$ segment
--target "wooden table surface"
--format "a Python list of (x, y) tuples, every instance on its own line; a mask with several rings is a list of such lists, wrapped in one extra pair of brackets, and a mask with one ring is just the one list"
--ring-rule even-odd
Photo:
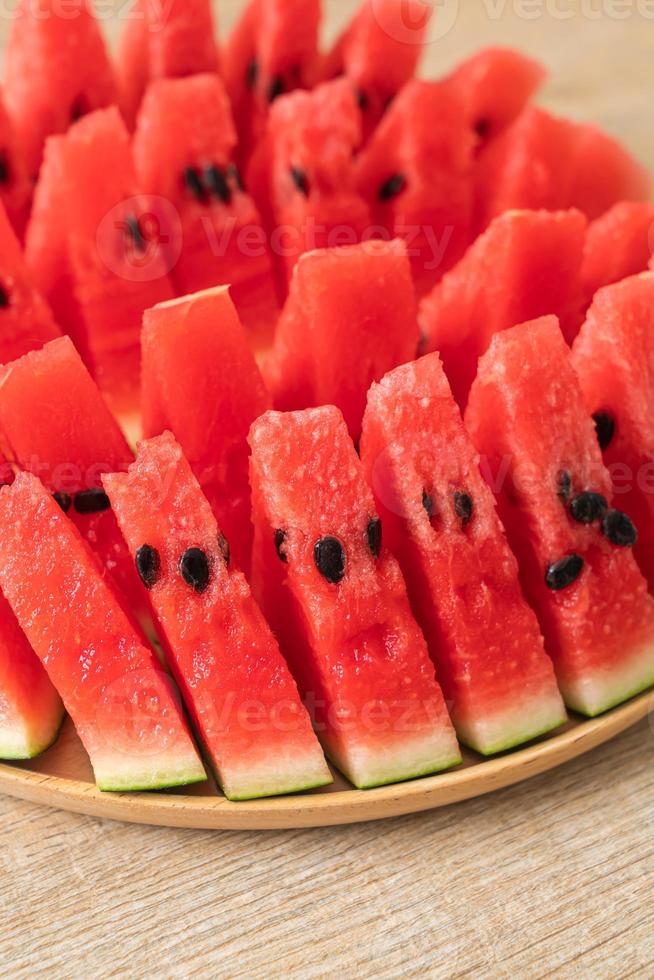
[[(650, 977), (654, 975), (654, 911), (651, 900), (654, 869), (654, 726), (644, 722), (595, 752), (523, 785), (441, 811), (381, 823), (302, 832), (212, 833), (130, 826), (48, 810), (0, 796), (0, 977), (108, 977), (435, 977)], [(542, 59), (555, 73), (541, 101), (574, 117), (596, 120), (623, 139), (654, 170), (654, 130), (652, 115), (654, 8), (642, 0), (482, 0), (438, 0), (439, 15), (452, 27), (429, 46), (426, 71), (446, 70), (460, 57), (487, 43), (515, 44)], [(331, 28), (346, 17), (354, 2), (325, 2)], [(228, 27), (239, 4), (223, 1), (220, 6), (221, 25)]]

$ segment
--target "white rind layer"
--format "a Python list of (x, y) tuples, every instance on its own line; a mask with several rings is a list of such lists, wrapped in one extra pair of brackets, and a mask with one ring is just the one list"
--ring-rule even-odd
[(484, 717), (463, 717), (453, 709), (451, 715), (458, 737), (463, 744), (483, 755), (489, 755), (508, 750), (547, 733), (566, 723), (567, 717), (563, 700), (556, 689), (544, 696), (540, 695), (517, 705), (513, 702), (509, 705), (498, 708)]
[(597, 668), (586, 676), (574, 678), (559, 678), (559, 685), (566, 703), (571, 709), (590, 717), (598, 715), (642, 692), (654, 684), (654, 639), (627, 655), (623, 655), (616, 664), (605, 668)]
[(205, 781), (207, 777), (203, 765), (196, 754), (172, 752), (130, 758), (127, 754), (115, 753), (109, 755), (93, 753), (91, 760), (97, 785), (100, 790), (116, 792), (145, 791), (187, 785)]
[(244, 761), (238, 771), (222, 772), (218, 774), (219, 781), (227, 798), (233, 801), (255, 799), (270, 796), (283, 795), (324, 786), (333, 782), (333, 778), (316, 742), (315, 751), (299, 754), (289, 751), (284, 755), (275, 752), (275, 758), (271, 761), (270, 756), (259, 761), (251, 760)]
[(451, 768), (461, 762), (460, 750), (453, 732), (445, 731), (437, 734), (424, 734), (417, 738), (391, 744), (379, 742), (373, 747), (362, 746), (348, 747), (347, 752), (337, 752), (333, 746), (326, 746), (325, 750), (339, 770), (359, 789), (366, 789), (428, 775)]

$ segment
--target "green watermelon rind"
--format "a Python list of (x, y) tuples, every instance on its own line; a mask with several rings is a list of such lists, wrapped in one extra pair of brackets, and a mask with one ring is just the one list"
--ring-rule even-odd
[(49, 734), (45, 739), (33, 741), (30, 738), (26, 739), (26, 747), (22, 751), (7, 747), (8, 743), (2, 743), (0, 740), (0, 761), (26, 761), (36, 758), (44, 753), (56, 743), (60, 735), (66, 716), (62, 708), (61, 716), (58, 721)]
[(96, 787), (103, 792), (119, 793), (155, 791), (193, 785), (207, 781), (206, 773), (202, 776), (196, 772), (185, 774), (181, 773), (167, 777), (156, 777), (151, 779), (127, 778), (121, 781), (103, 778), (96, 776)]
[(260, 786), (255, 789), (234, 792), (222, 787), (227, 799), (233, 802), (245, 802), (252, 800), (294, 794), (324, 787), (332, 783), (333, 779), (330, 774), (329, 778), (322, 777), (292, 784), (284, 788), (277, 784), (270, 786)]
[[(483, 757), (488, 757), (512, 750), (554, 731), (567, 723), (568, 719), (563, 701), (560, 697), (552, 697), (546, 710), (541, 699), (536, 697), (531, 705), (522, 704), (517, 712), (514, 703), (504, 711), (496, 712), (494, 719), (489, 719), (503, 734), (487, 741), (476, 737), (471, 737), (466, 731), (470, 726), (465, 724), (453, 712), (453, 718), (459, 742)], [(473, 724), (479, 724), (480, 714), (475, 714)]]
[(463, 760), (460, 754), (414, 771), (391, 774), (387, 777), (377, 778), (369, 781), (360, 779), (356, 781), (349, 775), (347, 777), (358, 790), (369, 790), (393, 784), (411, 781), (417, 779), (439, 774), (460, 765)]
[[(352, 784), (357, 789), (366, 790), (425, 777), (449, 770), (462, 762), (462, 757), (453, 733), (451, 738), (446, 741), (450, 743), (446, 748), (442, 745), (442, 755), (430, 750), (430, 760), (422, 763), (410, 762), (399, 763), (392, 767), (384, 767), (382, 760), (386, 759), (388, 753), (382, 750), (367, 753), (367, 760), (356, 763), (346, 760), (330, 746), (323, 744), (325, 753), (332, 763)], [(405, 748), (407, 756), (416, 754), (416, 746), (421, 744), (414, 742)], [(425, 742), (433, 747), (433, 740), (425, 739)]]
[[(654, 689), (654, 640), (649, 644), (640, 648), (631, 658), (623, 657), (620, 665), (612, 671), (601, 682), (601, 687), (606, 693), (595, 700), (592, 706), (572, 692), (570, 683), (559, 681), (565, 702), (570, 709), (585, 717), (592, 718), (597, 717), (650, 689)], [(591, 683), (590, 675), (585, 681), (586, 686)]]

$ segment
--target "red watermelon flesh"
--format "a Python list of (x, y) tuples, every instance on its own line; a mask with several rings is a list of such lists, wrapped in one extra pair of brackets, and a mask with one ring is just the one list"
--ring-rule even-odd
[(553, 116), (538, 107), (528, 107), (498, 139), (494, 140), (480, 156), (476, 173), (477, 191), (477, 224), (480, 231), (497, 215), (514, 208), (546, 208), (553, 210), (574, 207), (584, 212), (591, 221), (620, 200), (643, 200), (648, 196), (650, 180), (646, 172), (617, 141), (593, 126), (579, 124)]
[(494, 496), (480, 474), (477, 454), (465, 430), (437, 353), (394, 369), (369, 391), (361, 442), (361, 457), (376, 498), (387, 544), (399, 560), (416, 617), (424, 632), (459, 740), (486, 755), (515, 746), (562, 724), (566, 717), (551, 663), (546, 654), (537, 620), (521, 594), (517, 566), (496, 513)]
[(519, 52), (509, 49), (492, 47), (481, 50), (461, 63), (445, 80), (463, 102), (467, 124), (474, 131), (479, 149), (495, 137), (513, 122), (545, 80), (547, 73), (543, 66)]
[(475, 139), (465, 116), (465, 106), (459, 94), (443, 83), (416, 81), (407, 84), (391, 106), (357, 161), (357, 187), (369, 203), (374, 225), (379, 225), (388, 235), (402, 238), (406, 241), (418, 296), (424, 295), (461, 256), (470, 241), (473, 206), (472, 164)]
[(420, 322), (424, 337), (424, 351), (439, 351), (455, 397), (463, 409), (476, 371), (478, 358), (484, 353), (495, 334), (529, 318), (551, 313), (558, 314), (567, 339), (572, 340), (579, 326), (581, 303), (580, 271), (586, 222), (580, 213), (572, 210), (564, 212), (532, 211), (513, 211), (500, 216), (471, 246), (460, 261), (421, 303)]
[(269, 249), (260, 216), (250, 196), (244, 192), (239, 173), (233, 162), (237, 138), (224, 85), (218, 75), (204, 74), (181, 79), (165, 79), (150, 85), (142, 103), (133, 142), (135, 165), (140, 187), (149, 194), (163, 197), (174, 205), (172, 216), (175, 223), (181, 221), (182, 251), (170, 274), (175, 289), (181, 295), (220, 284), (230, 284), (232, 297), (255, 347), (269, 345), (279, 311)]
[(159, 305), (145, 312), (143, 329), (142, 410), (144, 436), (153, 436), (169, 428), (179, 442), (216, 515), (219, 525), (228, 538), (238, 567), (249, 570), (252, 533), (250, 518), (250, 501), (247, 436), (251, 423), (270, 406), (271, 402), (226, 287), (217, 288)]
[(162, 670), (152, 650), (145, 647), (98, 568), (95, 560), (73, 525), (36, 477), (22, 472), (11, 487), (0, 491), (0, 519), (4, 528), (0, 543), (0, 584), (22, 628), (57, 689), (87, 751), (100, 789), (121, 791), (151, 789), (203, 781), (205, 773), (187, 729), (177, 695), (168, 676)]
[(0, 363), (7, 363), (61, 335), (48, 304), (32, 284), (19, 243), (5, 211), (0, 204)]
[(0, 93), (0, 200), (17, 235), (22, 239), (28, 218), (32, 193), (32, 184), (28, 177), (23, 148), (18, 139), (15, 127), (6, 109), (2, 95)]
[(26, 257), (33, 279), (49, 301), (62, 328), (71, 335), (100, 387), (120, 415), (129, 415), (138, 403), (139, 339), (143, 311), (157, 302), (172, 298), (173, 292), (167, 275), (178, 243), (170, 233), (171, 203), (137, 194), (128, 134), (116, 108), (95, 112), (73, 126), (66, 137), (57, 137), (48, 145), (27, 236)]
[(319, 86), (310, 92), (299, 91), (277, 99), (269, 113), (265, 137), (260, 143), (249, 171), (248, 182), (269, 224), (273, 249), (278, 265), (281, 295), (286, 296), (288, 282), (300, 255), (313, 249), (355, 244), (363, 239), (370, 226), (370, 215), (366, 204), (355, 188), (353, 156), (361, 141), (361, 115), (352, 86), (345, 78)]
[(355, 87), (363, 116), (364, 135), (366, 139), (373, 131), (389, 105), (405, 83), (412, 78), (424, 49), (425, 36), (434, 8), (421, 0), (363, 0), (353, 19), (324, 61), (321, 71), (322, 78), (329, 79), (345, 75)]
[(418, 341), (415, 300), (406, 248), (403, 242), (394, 240), (389, 242), (371, 241), (355, 246), (310, 252), (300, 258), (292, 281), (290, 293), (279, 322), (271, 355), (264, 364), (264, 376), (277, 408), (285, 410), (333, 403), (342, 411), (353, 439), (358, 439), (368, 387), (393, 367), (414, 357)]
[(116, 71), (121, 109), (127, 125), (133, 127), (143, 94), (151, 81), (169, 77), (181, 77), (206, 72), (217, 73), (219, 66), (219, 56), (215, 36), (215, 28), (211, 0), (168, 0), (164, 3), (157, 3), (152, 0), (137, 0), (130, 8), (130, 15), (121, 36), (116, 61)]
[[(106, 476), (104, 482), (131, 552), (139, 556), (147, 579), (148, 571), (152, 606), (170, 654), (168, 658), (194, 722), (228, 799), (244, 799), (297, 791), (326, 784), (332, 780), (294, 682), (271, 631), (253, 599), (243, 573), (229, 568), (229, 554), (209, 505), (177, 443), (169, 433), (140, 444), (136, 461), (126, 474)], [(190, 549), (199, 549), (207, 560), (209, 579), (193, 589), (180, 574), (180, 562)]]
[(520, 566), (524, 592), (537, 613), (567, 706), (589, 716), (601, 713), (654, 683), (654, 604), (628, 544), (633, 540), (633, 526), (626, 516), (614, 508), (610, 475), (603, 465), (593, 422), (587, 411), (571, 358), (555, 317), (545, 317), (496, 335), (480, 364), (479, 373), (470, 393), (466, 422), (498, 497), (499, 511)]
[[(12, 458), (18, 467), (36, 474), (51, 492), (68, 495), (62, 498), (68, 514), (132, 608), (140, 612), (145, 606), (143, 590), (113, 515), (102, 498), (84, 492), (101, 490), (101, 474), (126, 468), (133, 456), (117, 423), (111, 414), (69, 338), (61, 338), (5, 366), (0, 373), (0, 427)], [(77, 496), (81, 492), (81, 504)]]
[(573, 364), (578, 374), (589, 411), (598, 418), (598, 430), (605, 464), (613, 478), (613, 489), (616, 503), (632, 517), (638, 530), (638, 539), (633, 552), (650, 586), (654, 591), (654, 497), (652, 493), (652, 481), (654, 477), (654, 435), (651, 406), (654, 402), (654, 273), (643, 273), (599, 290), (588, 312), (586, 320), (573, 346)]
[(308, 88), (315, 82), (317, 73), (319, 23), (321, 10), (320, 0), (250, 0), (225, 46), (223, 63), (225, 80), (233, 109), (239, 136), (239, 162), (244, 168), (256, 144), (263, 134), (267, 114), (270, 106), (281, 94), (290, 92), (298, 88)]
[(340, 412), (331, 406), (293, 413), (268, 412), (255, 423), (250, 434), (255, 540), (253, 581), (265, 614), (276, 632), (304, 698), (315, 718), (316, 729), (328, 755), (347, 777), (361, 789), (446, 769), (460, 760), (458, 748), (422, 634), (412, 616), (399, 566), (381, 543), (375, 504)]
[(88, 0), (67, 0), (65, 14), (55, 0), (20, 0), (5, 50), (4, 69), (4, 91), (6, 106), (14, 122), (18, 141), (23, 149), (28, 175), (35, 178), (38, 173), (45, 141), (48, 136), (66, 131), (72, 122), (89, 112), (112, 104), (116, 99), (115, 81), (100, 29)]
[(599, 289), (645, 270), (654, 251), (654, 204), (646, 202), (632, 202), (624, 201), (615, 205), (588, 226), (585, 243), (582, 270), (582, 279), (588, 303)]

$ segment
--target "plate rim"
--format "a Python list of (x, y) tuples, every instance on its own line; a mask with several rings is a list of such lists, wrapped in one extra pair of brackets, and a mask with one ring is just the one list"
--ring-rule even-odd
[(382, 819), (433, 809), (489, 793), (520, 782), (556, 767), (604, 743), (654, 712), (654, 690), (650, 690), (596, 718), (578, 721), (562, 732), (502, 755), (442, 773), (368, 790), (346, 789), (320, 794), (299, 794), (233, 803), (222, 797), (151, 793), (108, 793), (99, 791), (93, 783), (23, 769), (9, 763), (0, 763), (0, 792), (12, 797), (70, 812), (140, 824), (182, 828), (226, 830), (276, 830), (339, 825)]

